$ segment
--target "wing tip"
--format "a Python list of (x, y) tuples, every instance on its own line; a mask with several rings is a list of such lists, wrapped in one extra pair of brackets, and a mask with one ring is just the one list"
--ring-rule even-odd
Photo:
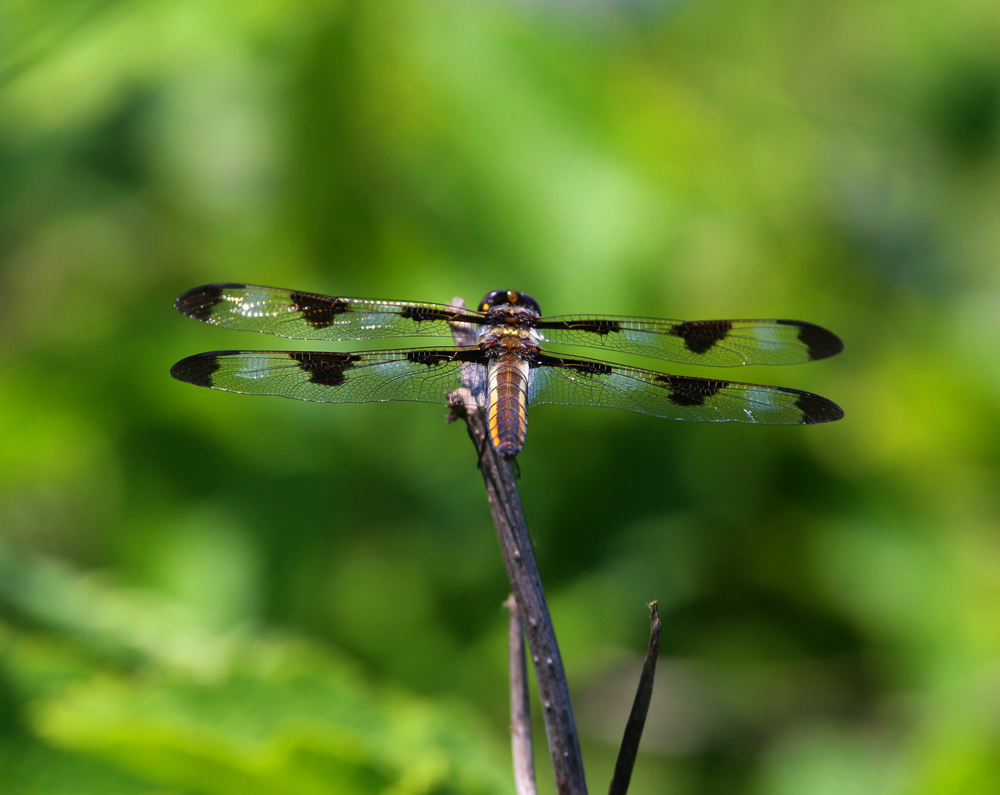
[(217, 351), (192, 355), (177, 362), (170, 368), (170, 375), (177, 380), (198, 386), (213, 388), (213, 375), (221, 368), (220, 357), (238, 352), (232, 351)]
[(828, 399), (812, 393), (802, 392), (794, 405), (803, 413), (799, 424), (818, 424), (840, 420), (844, 417), (844, 411), (839, 405)]
[(831, 357), (843, 351), (844, 343), (840, 337), (827, 329), (813, 323), (802, 321), (778, 320), (778, 324), (796, 326), (798, 330), (798, 339), (807, 349), (810, 361), (815, 361)]
[(209, 322), (215, 313), (215, 306), (225, 300), (225, 291), (233, 289), (242, 289), (247, 285), (236, 283), (216, 283), (203, 285), (190, 289), (181, 294), (174, 302), (175, 309), (184, 315), (203, 322)]

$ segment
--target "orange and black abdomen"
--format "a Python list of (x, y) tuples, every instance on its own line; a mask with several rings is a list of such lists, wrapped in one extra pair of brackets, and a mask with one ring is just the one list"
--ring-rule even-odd
[(527, 401), (529, 366), (522, 358), (509, 353), (504, 353), (489, 364), (487, 416), (491, 444), (504, 459), (512, 459), (519, 453), (525, 442), (527, 427)]

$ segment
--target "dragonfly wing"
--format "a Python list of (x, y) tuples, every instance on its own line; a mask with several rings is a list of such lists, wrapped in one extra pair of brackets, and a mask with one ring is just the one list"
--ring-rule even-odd
[(562, 357), (542, 352), (535, 361), (528, 397), (529, 406), (547, 403), (608, 407), (669, 419), (710, 422), (737, 422), (780, 425), (810, 424), (834, 421), (843, 417), (843, 411), (835, 403), (815, 394), (799, 390), (723, 380), (663, 374), (635, 368), (613, 366), (596, 360)]
[(194, 319), (225, 328), (260, 332), (293, 339), (332, 340), (336, 341), (429, 336), (451, 337), (451, 323), (462, 322), (478, 325), (484, 320), (480, 313), (459, 310), (439, 304), (338, 297), (253, 285), (224, 283), (201, 286), (185, 292), (174, 303), (178, 311)]
[(683, 321), (603, 316), (558, 316), (539, 318), (535, 325), (547, 343), (588, 347), (615, 352), (639, 355), (687, 364), (725, 366), (756, 364), (796, 364), (825, 358), (838, 354), (843, 348), (842, 340), (828, 330), (810, 323), (787, 320), (745, 320)]
[(223, 351), (198, 354), (179, 361), (171, 369), (171, 375), (179, 380), (199, 386), (237, 393), (280, 396), (298, 400), (328, 403), (358, 403), (388, 401), (415, 401), (445, 404), (447, 393), (461, 387), (463, 367), (485, 366), (484, 354), (477, 348), (446, 349), (418, 349), (357, 353), (265, 351)]

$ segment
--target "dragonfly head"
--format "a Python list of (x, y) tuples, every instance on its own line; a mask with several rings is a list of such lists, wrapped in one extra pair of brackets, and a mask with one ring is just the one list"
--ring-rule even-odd
[(529, 294), (517, 291), (497, 290), (489, 293), (480, 301), (478, 308), (480, 312), (488, 312), (497, 307), (508, 306), (529, 310), (536, 315), (541, 315), (539, 303)]

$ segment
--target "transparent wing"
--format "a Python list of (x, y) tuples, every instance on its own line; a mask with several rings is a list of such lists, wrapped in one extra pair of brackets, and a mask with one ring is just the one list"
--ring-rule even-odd
[(795, 364), (826, 358), (841, 352), (844, 344), (834, 333), (810, 323), (787, 320), (740, 320), (684, 321), (602, 316), (553, 316), (539, 318), (535, 325), (548, 343), (589, 347), (689, 364), (724, 366), (755, 364)]
[(225, 328), (260, 332), (293, 339), (338, 340), (431, 336), (451, 337), (450, 322), (482, 323), (484, 316), (477, 312), (459, 311), (440, 304), (337, 297), (254, 285), (225, 283), (201, 286), (185, 292), (175, 302), (176, 309), (191, 318)]
[(462, 367), (478, 367), (486, 362), (479, 348), (419, 349), (358, 353), (251, 351), (223, 351), (198, 354), (179, 361), (171, 369), (171, 375), (181, 381), (199, 386), (246, 394), (279, 396), (299, 400), (329, 403), (359, 403), (396, 400), (429, 402), (445, 405), (447, 393), (461, 387)]
[(529, 406), (548, 403), (608, 407), (669, 419), (710, 422), (737, 422), (782, 425), (809, 424), (833, 421), (844, 417), (840, 407), (823, 397), (799, 390), (720, 380), (662, 374), (647, 370), (615, 366), (589, 359), (573, 359), (542, 353), (537, 356), (528, 393)]

